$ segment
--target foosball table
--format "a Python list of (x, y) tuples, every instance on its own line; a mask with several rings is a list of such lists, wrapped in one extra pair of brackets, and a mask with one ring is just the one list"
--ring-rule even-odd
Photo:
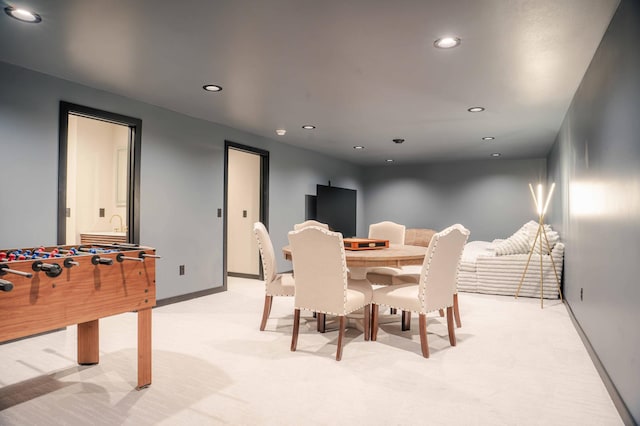
[(99, 319), (104, 317), (137, 310), (138, 324), (138, 375), (137, 390), (151, 385), (151, 364), (152, 308), (156, 303), (155, 269), (156, 249), (130, 244), (93, 244), (81, 246), (59, 246), (4, 250), (0, 252), (0, 342), (28, 336), (77, 324), (77, 363), (84, 365), (98, 364), (99, 360)]

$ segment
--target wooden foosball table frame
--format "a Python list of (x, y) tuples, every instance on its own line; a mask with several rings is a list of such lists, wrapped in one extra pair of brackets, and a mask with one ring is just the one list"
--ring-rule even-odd
[[(155, 265), (155, 249), (149, 247), (127, 246), (112, 247), (105, 244), (84, 247), (94, 247), (97, 253), (84, 252), (75, 256), (34, 260), (30, 259), (0, 263), (0, 279), (10, 282), (11, 289), (0, 292), (0, 342), (7, 341), (77, 324), (77, 363), (84, 365), (99, 364), (99, 319), (121, 313), (137, 311), (138, 374), (137, 389), (150, 386), (152, 377), (152, 309), (156, 304)], [(71, 246), (44, 247), (46, 253), (56, 248), (65, 253)], [(41, 264), (58, 264), (46, 272)], [(103, 252), (113, 247), (116, 251), (109, 253)], [(7, 270), (18, 271), (18, 275)]]

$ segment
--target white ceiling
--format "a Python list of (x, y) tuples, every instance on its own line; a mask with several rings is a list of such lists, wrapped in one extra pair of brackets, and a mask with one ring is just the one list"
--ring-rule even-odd
[[(15, 0), (3, 4), (29, 8), (42, 16), (42, 24), (23, 24), (2, 13), (0, 17), (0, 60), (305, 148), (363, 164), (383, 164), (388, 157), (403, 163), (488, 158), (493, 151), (508, 159), (545, 156), (552, 145), (573, 96), (617, 6), (618, 0), (188, 0), (176, 2), (152, 0)], [(462, 45), (452, 50), (435, 49), (432, 42), (445, 34), (461, 37)], [(217, 94), (203, 91), (203, 84), (216, 83), (225, 89)], [(487, 111), (473, 114), (466, 111), (471, 106), (484, 106)], [(317, 125), (315, 131), (302, 130), (303, 123)], [(286, 136), (275, 136), (277, 127), (287, 129)], [(405, 138), (404, 145), (393, 144), (393, 138)], [(494, 142), (482, 142), (483, 136), (495, 136)], [(365, 150), (353, 150), (354, 145), (365, 145)]]

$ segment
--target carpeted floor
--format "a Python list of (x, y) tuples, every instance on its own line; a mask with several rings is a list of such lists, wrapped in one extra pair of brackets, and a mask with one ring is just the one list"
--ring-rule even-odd
[(337, 331), (319, 335), (309, 314), (303, 318), (297, 352), (291, 352), (292, 298), (275, 298), (271, 317), (264, 332), (258, 330), (264, 296), (262, 282), (232, 278), (227, 292), (153, 309), (153, 383), (149, 388), (136, 392), (136, 314), (128, 313), (101, 320), (100, 365), (79, 367), (76, 362), (76, 327), (0, 346), (0, 425), (157, 425), (349, 425), (617, 425), (622, 423), (562, 303), (547, 300), (542, 310), (538, 299), (517, 298), (460, 293), (460, 303), (463, 327), (457, 330), (458, 346), (449, 346), (445, 319), (433, 314), (428, 320), (430, 359), (422, 359), (415, 317), (410, 331), (400, 332), (400, 322), (384, 324), (376, 342), (365, 342), (358, 328), (349, 328), (341, 362), (335, 362)]

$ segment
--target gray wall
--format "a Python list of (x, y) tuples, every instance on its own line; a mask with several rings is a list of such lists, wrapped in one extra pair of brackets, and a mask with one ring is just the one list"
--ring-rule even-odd
[[(155, 247), (163, 258), (157, 262), (157, 291), (160, 299), (221, 286), (223, 282), (222, 271), (222, 220), (216, 217), (216, 208), (223, 208), (224, 140), (253, 146), (270, 151), (270, 228), (276, 249), (287, 243), (286, 233), (296, 223), (304, 220), (305, 194), (315, 194), (315, 185), (331, 180), (332, 184), (358, 190), (360, 222), (362, 222), (362, 191), (359, 168), (345, 162), (205, 121), (188, 117), (171, 111), (0, 62), (0, 154), (3, 180), (0, 210), (0, 248), (55, 244), (57, 232), (58, 141), (59, 100), (63, 100), (142, 119), (141, 192), (141, 243)], [(179, 264), (186, 264), (187, 275), (178, 276)], [(281, 269), (290, 269), (291, 265), (280, 259)]]
[[(293, 224), (305, 221), (305, 194), (316, 195), (316, 184), (327, 184), (329, 180), (333, 186), (357, 190), (357, 234), (362, 235), (366, 232), (364, 222), (364, 193), (361, 181), (361, 170), (357, 167), (316, 153), (304, 156), (299, 154), (289, 146), (272, 142), (268, 145), (271, 149), (270, 206), (269, 230), (275, 249), (288, 244), (287, 232), (292, 229)], [(278, 257), (279, 270), (284, 271), (293, 269), (291, 263)]]
[(441, 230), (454, 223), (461, 223), (471, 231), (470, 240), (490, 240), (508, 237), (526, 222), (537, 218), (527, 184), (546, 181), (546, 159), (516, 160), (496, 160), (427, 164), (421, 165), (369, 167), (365, 171), (365, 215), (364, 220), (366, 225), (384, 220), (391, 220), (409, 227), (420, 227)]
[[(556, 202), (563, 207), (550, 218), (560, 228), (567, 245), (565, 260), (565, 296), (578, 321), (636, 422), (640, 422), (640, 279), (640, 54), (637, 43), (640, 39), (640, 1), (623, 0), (620, 5), (576, 94), (549, 159), (549, 177), (561, 183)], [(580, 289), (584, 289), (584, 300), (580, 300)]]

